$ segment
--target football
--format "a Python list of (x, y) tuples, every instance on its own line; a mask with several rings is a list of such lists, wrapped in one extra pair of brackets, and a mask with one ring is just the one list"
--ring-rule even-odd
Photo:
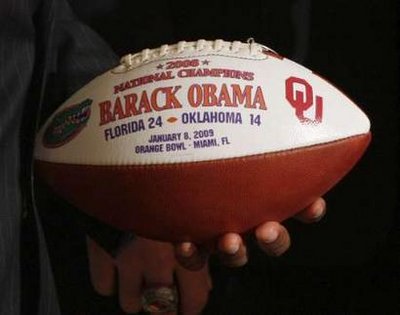
[(51, 115), (37, 135), (35, 153), (35, 168), (38, 175), (58, 194), (70, 203), (90, 215), (119, 229), (132, 231), (138, 235), (159, 240), (205, 242), (227, 232), (243, 233), (266, 221), (281, 221), (293, 216), (331, 188), (350, 171), (366, 150), (371, 138), (369, 118), (349, 98), (319, 75), (306, 68), (251, 40), (247, 43), (239, 42), (197, 40), (193, 42), (181, 42), (124, 56), (118, 66), (97, 77), (74, 94)]

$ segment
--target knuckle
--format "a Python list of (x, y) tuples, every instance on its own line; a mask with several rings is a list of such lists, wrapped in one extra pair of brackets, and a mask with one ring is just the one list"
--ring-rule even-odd
[(244, 266), (247, 262), (247, 256), (245, 255), (239, 255), (241, 256), (233, 257), (223, 257), (222, 262), (225, 266), (230, 267), (239, 267)]
[(203, 290), (205, 291), (199, 292), (188, 301), (182, 301), (181, 309), (183, 314), (201, 314), (202, 311), (206, 305), (208, 301), (209, 297), (209, 291), (207, 290)]
[(103, 296), (111, 296), (113, 292), (112, 291), (109, 286), (106, 285), (101, 283), (93, 283), (93, 287), (95, 291), (99, 294)]
[(276, 257), (280, 256), (287, 251), (290, 246), (291, 241), (290, 240), (289, 234), (287, 233), (285, 229), (281, 229), (281, 231), (279, 234), (278, 238), (273, 242), (268, 244), (262, 243), (260, 243), (261, 247), (269, 256)]
[(120, 302), (120, 306), (124, 312), (129, 313), (135, 313), (140, 311), (141, 309), (141, 304), (139, 301), (135, 301), (127, 299), (121, 299)]

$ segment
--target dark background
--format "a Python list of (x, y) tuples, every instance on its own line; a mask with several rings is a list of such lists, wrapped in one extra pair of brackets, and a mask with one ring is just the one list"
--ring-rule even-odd
[[(313, 225), (306, 225), (290, 220), (285, 223), (292, 235), (292, 248), (281, 258), (269, 258), (251, 244), (249, 265), (233, 271), (213, 262), (214, 288), (205, 314), (400, 314), (400, 245), (398, 185), (399, 175), (399, 96), (398, 5), (392, 0), (348, 1), (205, 1), (198, 2), (168, 1), (150, 2), (124, 1), (118, 2), (102, 0), (91, 4), (70, 0), (71, 4), (77, 15), (103, 37), (118, 55), (184, 40), (210, 39), (245, 40), (250, 37), (299, 62), (327, 78), (353, 99), (371, 118), (373, 139), (370, 148), (360, 163), (342, 182), (325, 196), (328, 204), (328, 213), (322, 221)], [(94, 294), (89, 282), (83, 233), (68, 215), (68, 209), (62, 202), (47, 194), (60, 211), (43, 210), (43, 219), (62, 307), (65, 314), (117, 314), (117, 299), (105, 299)]]

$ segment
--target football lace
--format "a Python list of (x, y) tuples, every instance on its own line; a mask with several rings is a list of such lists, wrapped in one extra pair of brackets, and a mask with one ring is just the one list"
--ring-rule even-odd
[(112, 71), (114, 72), (123, 72), (137, 67), (142, 64), (150, 62), (171, 55), (178, 55), (188, 51), (195, 52), (204, 52), (218, 54), (239, 54), (254, 57), (260, 56), (265, 57), (264, 51), (269, 51), (276, 53), (275, 51), (266, 46), (256, 43), (253, 38), (249, 38), (246, 43), (238, 41), (228, 42), (230, 41), (224, 41), (220, 39), (213, 41), (209, 41), (202, 39), (191, 42), (181, 41), (173, 45), (162, 45), (161, 47), (154, 49), (145, 49), (138, 53), (125, 55), (120, 60), (120, 65)]

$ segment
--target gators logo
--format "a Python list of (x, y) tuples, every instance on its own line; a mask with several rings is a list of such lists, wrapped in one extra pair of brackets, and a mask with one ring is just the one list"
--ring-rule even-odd
[(73, 139), (86, 125), (90, 117), (91, 111), (90, 107), (93, 101), (90, 99), (86, 99), (78, 104), (71, 106), (56, 114), (46, 129), (43, 136), (43, 146), (50, 148), (54, 148), (59, 147), (67, 143)]

